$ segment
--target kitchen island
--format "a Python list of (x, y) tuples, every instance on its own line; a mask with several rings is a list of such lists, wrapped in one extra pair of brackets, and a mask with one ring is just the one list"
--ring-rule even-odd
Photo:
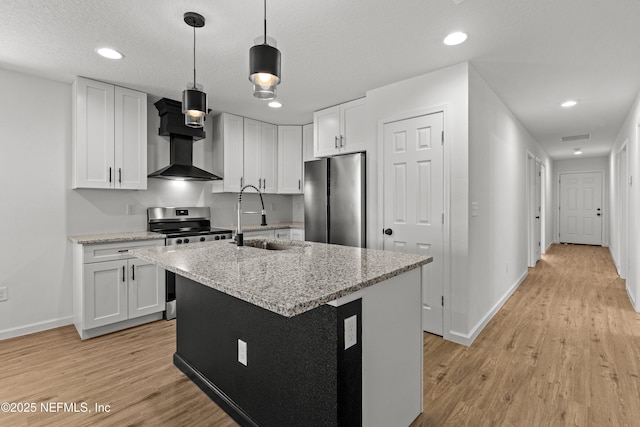
[(423, 271), (432, 258), (422, 256), (317, 243), (266, 239), (270, 245), (285, 250), (270, 250), (248, 246), (237, 247), (229, 242), (213, 242), (135, 250), (133, 255), (176, 273), (177, 313), (177, 345), (173, 363), (241, 425), (285, 426), (390, 426), (409, 425), (422, 411), (422, 358), (421, 295)]

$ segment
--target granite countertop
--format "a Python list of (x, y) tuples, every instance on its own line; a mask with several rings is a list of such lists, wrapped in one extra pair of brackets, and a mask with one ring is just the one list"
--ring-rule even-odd
[(145, 240), (163, 239), (167, 236), (159, 233), (144, 231), (139, 232), (130, 232), (108, 233), (97, 234), (75, 235), (71, 235), (67, 236), (68, 240), (77, 244), (97, 244), (106, 243), (125, 242)]
[(207, 286), (281, 315), (291, 317), (305, 312), (329, 302), (431, 262), (431, 257), (403, 253), (316, 243), (275, 239), (247, 239), (280, 243), (295, 246), (287, 250), (267, 250), (254, 248), (249, 246), (239, 247), (227, 241), (196, 243), (185, 245), (130, 250), (130, 254)]
[[(262, 226), (258, 224), (243, 224), (243, 232), (258, 231), (265, 230), (288, 229), (295, 228), (304, 229), (304, 222), (284, 222), (282, 223), (270, 223), (266, 226)], [(237, 223), (232, 225), (218, 226), (212, 226), (212, 227), (228, 229), (233, 230), (234, 235), (237, 228)]]

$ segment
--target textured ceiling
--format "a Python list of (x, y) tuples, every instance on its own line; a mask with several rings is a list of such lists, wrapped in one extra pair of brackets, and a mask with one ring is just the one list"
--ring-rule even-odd
[[(268, 0), (268, 34), (277, 40), (282, 56), (283, 75), (277, 98), (285, 105), (279, 110), (268, 109), (265, 102), (253, 98), (248, 77), (248, 50), (262, 30), (262, 0), (0, 0), (0, 67), (39, 75), (70, 83), (76, 74), (145, 91), (155, 97), (180, 98), (181, 91), (192, 78), (192, 29), (183, 22), (183, 12), (194, 11), (206, 17), (206, 27), (197, 30), (197, 74), (210, 98), (210, 109), (235, 113), (279, 124), (311, 123), (313, 111), (365, 95), (368, 90), (468, 60), (553, 158), (568, 158), (578, 145), (589, 157), (606, 155), (640, 87), (640, 40), (636, 30), (640, 16), (639, 0), (406, 0), (392, 2), (387, 0)], [(448, 48), (441, 43), (446, 34), (457, 29), (469, 33), (469, 40), (463, 45)], [(124, 52), (125, 59), (115, 62), (100, 58), (93, 50), (105, 44)], [(561, 143), (562, 136), (589, 133), (592, 139), (579, 143)], [(558, 104), (570, 98), (580, 101), (573, 109), (562, 109)]]

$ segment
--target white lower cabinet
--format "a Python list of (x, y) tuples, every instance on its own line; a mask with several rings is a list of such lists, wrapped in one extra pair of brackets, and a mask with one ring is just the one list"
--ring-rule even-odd
[(278, 230), (274, 230), (275, 234), (275, 238), (281, 239), (285, 239), (289, 240), (290, 238), (290, 229), (276, 229)]
[(165, 270), (128, 254), (128, 249), (160, 246), (164, 246), (164, 240), (86, 245), (74, 245), (74, 323), (82, 339), (89, 338), (160, 319), (165, 308)]
[(290, 229), (290, 239), (293, 240), (304, 241), (304, 229), (300, 229), (292, 228), (294, 229)]

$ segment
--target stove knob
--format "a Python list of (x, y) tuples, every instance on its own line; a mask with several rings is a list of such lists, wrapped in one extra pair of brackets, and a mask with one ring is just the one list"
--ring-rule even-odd
[(217, 235), (213, 238), (216, 240), (220, 240), (220, 236)]
[(223, 235), (222, 234), (221, 239), (225, 240), (223, 239), (226, 239), (226, 237), (227, 236)]
[(185, 238), (184, 241), (184, 243), (189, 243), (189, 239), (187, 238)]
[(206, 240), (205, 237), (200, 237), (200, 242), (204, 242)]
[(182, 239), (178, 239), (176, 242), (176, 244), (181, 244), (182, 243)]

